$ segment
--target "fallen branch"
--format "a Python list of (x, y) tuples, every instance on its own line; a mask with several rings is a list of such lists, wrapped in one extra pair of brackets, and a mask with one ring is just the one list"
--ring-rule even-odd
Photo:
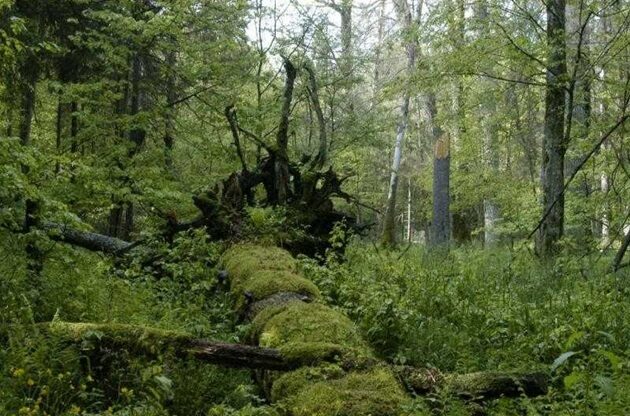
[(98, 251), (109, 254), (122, 254), (135, 246), (136, 244), (113, 237), (91, 232), (79, 230), (69, 227), (68, 225), (51, 222), (44, 222), (40, 224), (41, 228), (47, 231), (50, 238), (94, 251)]
[(198, 339), (181, 332), (164, 330), (155, 328), (113, 323), (74, 323), (54, 321), (55, 322), (38, 324), (38, 328), (44, 332), (69, 342), (78, 343), (86, 342), (125, 349), (130, 352), (138, 354), (152, 356), (158, 353), (171, 350), (176, 356), (185, 357), (192, 357), (198, 360), (227, 367), (276, 370), (289, 370), (300, 365), (285, 359), (279, 351), (275, 349)]

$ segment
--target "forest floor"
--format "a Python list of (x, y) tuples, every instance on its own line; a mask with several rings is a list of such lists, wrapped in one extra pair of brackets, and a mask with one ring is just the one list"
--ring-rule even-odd
[[(552, 384), (547, 396), (495, 401), (485, 404), (488, 415), (630, 415), (630, 290), (627, 270), (607, 274), (611, 259), (596, 253), (588, 256), (567, 255), (543, 266), (525, 249), (482, 249), (470, 246), (455, 248), (448, 254), (429, 252), (418, 246), (389, 252), (368, 244), (355, 243), (350, 245), (343, 263), (332, 255), (322, 263), (302, 258), (301, 271), (319, 287), (327, 301), (352, 318), (381, 357), (395, 363), (462, 373), (484, 370), (544, 370), (552, 373)], [(123, 351), (95, 351), (89, 339), (77, 348), (39, 334), (31, 323), (30, 307), (19, 295), (20, 279), (0, 280), (1, 321), (27, 324), (14, 327), (0, 354), (0, 414), (51, 415), (275, 415), (277, 410), (265, 405), (247, 370), (228, 370), (211, 365), (170, 359), (169, 355), (136, 358)], [(208, 268), (204, 258), (218, 256), (220, 246), (206, 242), (202, 235), (193, 233), (179, 239), (160, 264), (171, 277), (156, 279), (141, 265), (132, 265), (123, 272), (114, 270), (107, 259), (62, 248), (47, 261), (42, 303), (49, 306), (48, 314), (66, 322), (120, 322), (184, 331), (198, 337), (242, 343), (248, 328), (229, 313), (233, 300), (216, 286), (216, 269)], [(425, 415), (467, 415), (478, 411), (444, 391), (415, 399), (400, 414)], [(3, 276), (24, 266), (7, 261), (0, 268)]]

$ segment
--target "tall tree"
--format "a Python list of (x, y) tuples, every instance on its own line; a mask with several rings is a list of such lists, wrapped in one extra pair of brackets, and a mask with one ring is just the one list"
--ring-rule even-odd
[[(411, 94), (409, 82), (410, 78), (413, 73), (415, 66), (418, 43), (417, 33), (415, 33), (415, 29), (419, 23), (418, 18), (414, 23), (413, 12), (406, 0), (397, 0), (394, 2), (403, 31), (403, 37), (406, 41), (405, 48), (407, 57), (406, 74), (407, 80), (403, 89), (403, 94), (400, 106), (400, 113), (397, 128), (393, 159), (391, 167), (390, 178), (382, 236), (382, 243), (385, 245), (394, 245), (396, 242), (395, 219), (396, 215), (396, 201), (400, 167), (402, 158), (402, 152), (409, 116), (410, 94)], [(421, 12), (422, 2), (419, 2), (417, 16), (421, 16)]]
[(546, 3), (547, 26), (546, 30), (547, 48), (544, 132), (541, 179), (543, 194), (543, 217), (536, 241), (536, 252), (543, 257), (550, 257), (556, 250), (556, 244), (563, 235), (564, 227), (564, 167), (567, 142), (565, 135), (565, 96), (567, 75), (566, 54), (565, 23), (566, 4), (565, 0), (551, 0)]
[[(496, 103), (494, 98), (494, 94), (497, 88), (497, 83), (495, 79), (483, 78), (480, 81), (482, 90), (484, 91), (480, 108), (480, 117), (482, 126), (483, 140), (483, 153), (484, 163), (490, 175), (494, 177), (498, 176), (499, 166), (498, 141), (498, 126), (496, 122)], [(497, 234), (496, 229), (497, 223), (500, 217), (500, 208), (494, 197), (485, 197), (483, 203), (483, 217), (484, 243), (491, 246), (497, 242)], [(490, 20), (487, 0), (478, 0), (476, 4), (476, 19), (479, 27), (478, 31), (478, 35), (481, 39), (489, 38), (491, 22)]]

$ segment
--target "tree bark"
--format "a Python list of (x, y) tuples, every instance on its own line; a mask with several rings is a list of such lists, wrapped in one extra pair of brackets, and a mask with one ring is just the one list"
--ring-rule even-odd
[(175, 68), (177, 61), (176, 50), (172, 50), (168, 51), (166, 57), (166, 71), (168, 71), (166, 79), (166, 91), (165, 91), (167, 107), (165, 110), (164, 131), (164, 136), (163, 140), (164, 144), (164, 160), (166, 171), (173, 175), (173, 154), (175, 127), (175, 118), (176, 106), (169, 104), (177, 101), (177, 94), (175, 82)]
[[(32, 123), (35, 107), (36, 89), (37, 79), (39, 75), (39, 68), (37, 59), (31, 50), (21, 66), (20, 73), (23, 78), (19, 81), (20, 101), (19, 137), (22, 147), (28, 147), (31, 143), (31, 137)], [(29, 240), (26, 245), (25, 249), (27, 261), (27, 278), (33, 292), (32, 297), (32, 301), (36, 303), (39, 298), (38, 292), (41, 285), (40, 279), (43, 268), (43, 253), (38, 246), (36, 241)], [(26, 198), (25, 203), (23, 231), (28, 233), (34, 229), (39, 224), (39, 203), (36, 199)], [(30, 168), (26, 165), (22, 165), (22, 171), (27, 175)]]
[(288, 147), (289, 121), (295, 80), (297, 75), (296, 69), (289, 59), (284, 58), (284, 66), (286, 75), (281, 112), (276, 141), (276, 152), (274, 156), (274, 176), (273, 192), (268, 192), (268, 198), (272, 204), (285, 204), (290, 196), (289, 186), (290, 178), (289, 170)]
[(78, 230), (64, 225), (51, 222), (44, 222), (39, 226), (48, 232), (50, 238), (93, 251), (97, 251), (109, 254), (120, 254), (131, 248), (133, 244), (129, 242), (113, 237), (91, 232)]
[(612, 268), (614, 272), (618, 271), (622, 267), (622, 263), (624, 256), (630, 245), (630, 230), (627, 230), (621, 245), (616, 254), (613, 262), (613, 266)]
[(543, 210), (549, 212), (540, 227), (536, 241), (536, 251), (542, 257), (551, 257), (557, 250), (557, 244), (564, 232), (564, 195), (562, 191), (564, 186), (564, 167), (567, 144), (565, 138), (565, 89), (567, 73), (566, 62), (565, 17), (566, 4), (565, 0), (549, 0), (547, 4), (547, 38), (548, 50), (546, 76), (545, 111), (543, 151), (541, 180), (543, 191)]
[(432, 246), (448, 246), (451, 231), (450, 226), (450, 140), (448, 133), (444, 133), (436, 141), (434, 147), (433, 199), (433, 217), (430, 242)]

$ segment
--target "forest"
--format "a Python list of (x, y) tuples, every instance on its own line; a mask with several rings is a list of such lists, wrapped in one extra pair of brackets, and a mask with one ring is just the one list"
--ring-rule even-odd
[(0, 0), (0, 416), (374, 416), (493, 415), (630, 416), (630, 0)]

